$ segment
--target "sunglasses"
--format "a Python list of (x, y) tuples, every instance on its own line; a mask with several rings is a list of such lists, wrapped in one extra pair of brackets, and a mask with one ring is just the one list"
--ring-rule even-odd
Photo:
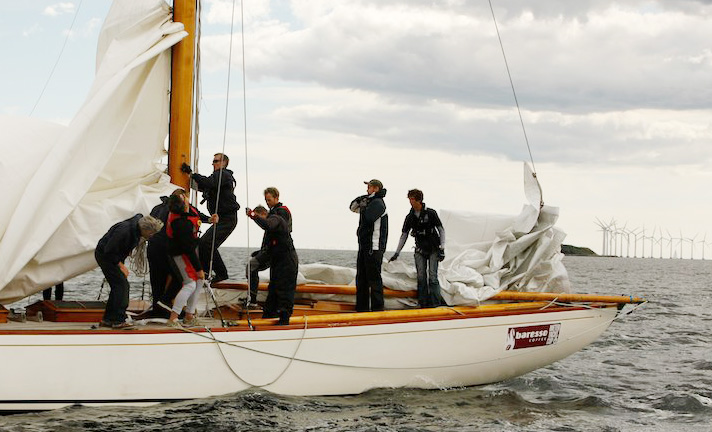
[(212, 163), (214, 164), (222, 162), (221, 160), (213, 160)]

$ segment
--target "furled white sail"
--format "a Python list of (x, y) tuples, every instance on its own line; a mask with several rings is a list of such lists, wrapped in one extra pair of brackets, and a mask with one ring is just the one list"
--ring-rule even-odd
[(164, 0), (121, 0), (114, 3), (102, 29), (98, 48), (96, 79), (85, 102), (68, 127), (33, 119), (0, 117), (0, 150), (4, 156), (0, 159), (0, 183), (7, 186), (0, 212), (0, 303), (12, 302), (95, 267), (93, 250), (98, 240), (110, 226), (139, 212), (147, 213), (159, 198), (174, 189), (159, 166), (168, 129), (169, 105), (170, 47), (186, 36), (181, 23), (172, 23), (170, 9)]

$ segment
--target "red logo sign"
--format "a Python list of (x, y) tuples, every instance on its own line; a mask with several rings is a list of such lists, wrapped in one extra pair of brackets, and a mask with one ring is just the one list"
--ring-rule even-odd
[(536, 325), (521, 327), (510, 327), (508, 331), (505, 350), (508, 350), (533, 347), (549, 345), (557, 343), (559, 333), (561, 326), (560, 322), (554, 324)]

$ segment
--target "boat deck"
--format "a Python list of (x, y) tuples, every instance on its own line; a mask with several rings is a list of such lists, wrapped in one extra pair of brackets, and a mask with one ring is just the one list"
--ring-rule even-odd
[[(0, 334), (41, 333), (134, 332), (160, 333), (167, 332), (196, 331), (207, 328), (213, 331), (237, 331), (272, 330), (400, 323), (528, 314), (589, 308), (620, 307), (627, 303), (641, 303), (643, 299), (621, 296), (600, 296), (580, 294), (505, 291), (494, 295), (488, 304), (473, 306), (398, 309), (375, 312), (355, 312), (353, 302), (305, 299), (296, 300), (289, 326), (277, 326), (277, 318), (263, 319), (261, 309), (247, 309), (240, 305), (230, 304), (211, 311), (212, 317), (200, 317), (200, 326), (182, 329), (166, 326), (165, 319), (134, 319), (135, 325), (132, 329), (114, 329), (98, 326), (105, 305), (101, 302), (41, 301), (27, 307), (25, 316), (9, 313), (7, 322), (0, 322)], [(355, 287), (341, 286), (301, 285), (296, 288), (298, 293), (354, 294)], [(218, 288), (244, 290), (248, 287), (242, 283), (222, 283)], [(410, 297), (415, 292), (386, 290), (386, 296)], [(134, 313), (142, 311), (147, 304), (132, 304)]]

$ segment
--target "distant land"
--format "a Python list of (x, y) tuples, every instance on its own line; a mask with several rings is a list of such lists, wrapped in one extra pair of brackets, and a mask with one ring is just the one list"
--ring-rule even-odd
[(562, 244), (561, 248), (561, 252), (565, 255), (576, 256), (599, 256), (594, 252), (588, 248)]

